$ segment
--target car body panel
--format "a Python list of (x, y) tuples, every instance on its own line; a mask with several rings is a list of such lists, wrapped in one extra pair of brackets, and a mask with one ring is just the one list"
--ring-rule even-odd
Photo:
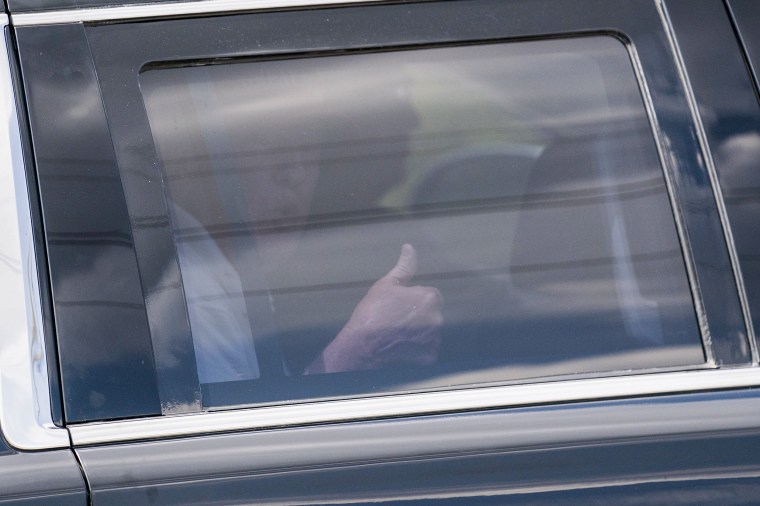
[(8, 451), (0, 454), (0, 504), (33, 505), (55, 504), (64, 506), (84, 505), (88, 503), (88, 494), (81, 470), (71, 450), (65, 450), (38, 452), (24, 452)]
[(750, 501), (760, 486), (760, 457), (753, 449), (760, 435), (755, 421), (760, 413), (758, 391), (754, 390), (536, 407), (284, 429), (77, 449), (92, 488), (94, 504), (126, 504), (151, 501), (160, 504), (210, 504), (246, 501), (276, 504), (309, 503), (352, 503), (382, 501), (441, 500), (462, 503), (543, 503), (553, 497), (574, 502), (590, 500), (667, 501), (675, 496), (686, 503), (738, 503)]
[[(64, 430), (49, 424), (63, 448), (26, 452), (0, 442), (0, 504), (158, 504), (303, 503), (530, 504), (579, 503), (753, 504), (760, 492), (760, 389), (754, 333), (749, 318), (758, 297), (754, 270), (756, 197), (740, 140), (760, 138), (758, 96), (734, 30), (738, 30), (752, 63), (754, 42), (746, 27), (747, 10), (760, 11), (752, 2), (711, 0), (585, 0), (373, 2), (303, 8), (308, 3), (267, 2), (268, 10), (256, 13), (248, 3), (215, 1), (137, 6), (130, 0), (112, 6), (97, 0), (8, 0), (10, 10), (19, 22), (14, 31), (30, 128), (20, 136), (35, 145), (26, 167), (36, 166), (40, 199), (30, 198), (39, 251), (46, 251), (50, 272), (50, 295), (42, 282), (42, 303), (54, 306), (65, 413), (50, 417), (69, 426), (73, 444)], [(164, 265), (176, 260), (154, 147), (139, 88), (139, 72), (146, 64), (309, 53), (324, 54), (575, 36), (612, 35), (628, 46), (671, 191), (708, 356), (700, 371), (658, 371), (606, 379), (617, 389), (604, 390), (605, 380), (572, 384), (564, 378), (538, 385), (507, 386), (309, 403), (201, 414), (193, 357), (184, 356), (169, 377), (155, 367), (152, 339), (190, 339), (181, 290), (163, 283)], [(151, 303), (160, 286), (176, 289), (171, 307)], [(53, 407), (57, 402), (57, 369), (51, 366)], [(679, 378), (678, 388), (668, 390), (668, 373)], [(46, 340), (52, 342), (52, 319), (47, 315)], [(625, 384), (650, 386), (646, 391), (625, 390)], [(50, 18), (44, 10), (61, 10)]]

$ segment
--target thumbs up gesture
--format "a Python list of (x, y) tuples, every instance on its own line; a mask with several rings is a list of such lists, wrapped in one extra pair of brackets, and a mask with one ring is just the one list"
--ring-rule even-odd
[(443, 320), (441, 311), (442, 297), (436, 288), (410, 285), (417, 271), (417, 253), (413, 246), (404, 243), (396, 265), (384, 276), (376, 281), (354, 310), (348, 322), (335, 338), (306, 370), (305, 374), (370, 369), (396, 365), (428, 365), (436, 362), (440, 343), (440, 330)]

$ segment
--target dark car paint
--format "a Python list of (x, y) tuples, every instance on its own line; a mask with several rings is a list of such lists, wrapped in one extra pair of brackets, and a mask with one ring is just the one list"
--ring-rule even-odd
[(760, 413), (758, 390), (536, 407), (286, 429), (77, 449), (91, 484), (93, 504), (198, 504), (252, 502), (284, 504), (428, 500), (465, 504), (547, 503), (557, 500), (574, 503), (614, 503), (727, 504), (753, 500), (760, 489), (760, 454), (754, 450), (760, 439), (756, 421)]
[[(755, 504), (760, 490), (760, 423), (760, 393), (748, 390), (537, 407), (330, 425), (78, 448), (95, 504), (201, 504), (266, 501), (289, 503), (384, 501), (426, 504), (456, 503), (469, 504)], [(749, 181), (731, 187), (730, 166), (714, 155), (735, 132), (758, 132), (758, 102), (722, 2), (715, 0), (668, 0), (667, 7), (705, 127), (731, 220), (743, 209), (731, 205), (732, 194), (752, 185)], [(0, 444), (0, 504), (84, 504), (88, 499), (77, 462), (70, 451), (17, 452)], [(84, 29), (80, 26), (57, 28), (75, 48), (59, 47), (56, 57), (44, 61), (52, 74), (58, 64), (63, 73), (39, 82), (62, 83), (71, 94), (96, 84), (93, 65), (75, 45), (82, 43)], [(74, 153), (93, 152), (93, 164), (118, 179), (110, 139), (94, 138), (87, 147), (75, 144), (84, 137), (66, 136), (47, 157), (37, 152), (38, 171), (50, 167), (50, 181), (55, 181), (55, 156), (75, 162)], [(718, 269), (723, 282), (705, 285), (705, 295), (716, 300), (710, 314), (717, 315), (731, 269), (724, 259)], [(81, 205), (114, 210), (114, 200), (89, 192)], [(22, 46), (46, 40), (42, 29), (18, 29)], [(721, 236), (720, 226), (710, 225), (694, 244), (707, 244)], [(731, 221), (746, 282), (749, 286), (740, 229)], [(41, 8), (41, 2), (10, 1), (13, 9)], [(53, 205), (61, 185), (52, 182), (53, 195), (43, 194), (44, 206)], [(30, 58), (24, 62), (30, 75), (46, 70)], [(712, 191), (706, 179), (688, 181), (702, 192)], [(27, 88), (33, 123), (38, 94)], [(726, 327), (737, 333), (734, 306)], [(101, 107), (85, 120), (105, 121)], [(639, 53), (663, 51), (663, 45), (648, 48), (643, 43)], [(666, 89), (675, 83), (649, 83), (654, 89)], [(62, 241), (72, 240), (62, 219)], [(697, 139), (686, 136), (679, 141), (693, 147)], [(80, 178), (93, 179), (82, 163)], [(126, 216), (124, 208), (115, 210), (117, 222)], [(87, 131), (99, 136), (106, 132), (100, 126)], [(742, 27), (741, 13), (734, 9), (737, 26)], [(77, 133), (70, 122), (63, 131)], [(104, 32), (130, 29), (103, 27)], [(65, 217), (75, 210), (59, 208)], [(90, 184), (109, 186), (108, 179)], [(125, 393), (114, 386), (113, 396)], [(147, 391), (154, 396), (155, 382)], [(157, 413), (155, 406), (143, 411)]]
[(81, 469), (72, 451), (68, 449), (39, 452), (24, 452), (13, 449), (0, 434), (0, 505), (7, 504), (37, 506), (53, 504), (64, 506), (85, 505), (88, 501), (88, 494)]
[[(57, 350), (57, 344), (54, 323), (50, 279), (46, 251), (46, 240), (42, 226), (42, 213), (36, 171), (28, 170), (26, 174), (26, 181), (32, 222), (37, 225), (33, 227), (31, 238), (36, 252), (38, 252), (36, 266), (38, 274), (38, 285), (40, 292), (40, 310), (42, 314), (42, 328), (45, 339), (50, 400), (51, 418), (54, 424), (59, 427), (63, 427), (63, 408), (61, 391), (60, 372)], [(11, 76), (17, 93), (15, 97), (16, 107), (20, 118), (19, 125), (24, 163), (26, 167), (34, 167), (34, 158), (31, 141), (31, 134), (27, 117), (27, 109), (20, 71), (20, 66), (17, 53), (10, 55)], [(6, 28), (5, 35), (9, 47), (16, 47), (16, 42), (12, 30)]]
[(3, 438), (1, 433), (0, 435), (0, 455), (10, 454), (14, 452), (13, 451), (12, 449), (4, 439)]
[[(98, 86), (82, 25), (49, 26), (34, 32), (33, 38), (27, 29), (17, 29), (19, 47), (35, 53), (35, 58), (21, 58), (21, 67), (26, 79), (26, 97), (32, 128), (32, 135), (51, 274), (53, 299), (56, 304), (55, 323), (61, 366), (64, 403), (67, 421), (78, 421), (99, 413), (111, 418), (160, 414), (149, 334), (132, 242), (132, 233), (106, 121), (98, 96)], [(86, 366), (82, 362), (88, 350), (109, 350), (116, 355)], [(109, 270), (109, 283), (103, 283), (94, 273), (93, 266), (99, 262)], [(71, 103), (92, 104), (84, 115), (70, 115)], [(94, 387), (78, 390), (72, 394), (71, 386), (85, 383)], [(85, 343), (73, 337), (84, 333), (92, 337)], [(90, 406), (90, 411), (79, 413), (77, 406)]]
[(62, 450), (42, 452), (18, 452), (17, 451), (0, 452), (0, 504), (29, 505), (47, 505), (54, 504), (64, 506), (87, 505), (87, 492), (83, 476), (74, 455), (70, 450)]

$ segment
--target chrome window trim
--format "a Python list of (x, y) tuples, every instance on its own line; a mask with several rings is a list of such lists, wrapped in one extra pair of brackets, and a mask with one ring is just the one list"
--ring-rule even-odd
[(51, 412), (49, 386), (34, 243), (24, 163), (15, 97), (11, 75), (9, 49), (6, 39), (8, 24), (8, 16), (2, 15), (3, 36), (0, 41), (0, 93), (3, 99), (0, 107), (4, 120), (0, 126), (0, 238), (0, 306), (0, 427), (7, 442), (17, 449), (30, 450), (68, 447), (70, 443), (67, 430), (54, 426)]
[(298, 404), (212, 412), (74, 425), (69, 427), (73, 444), (77, 446), (151, 439), (200, 435), (246, 430), (255, 430), (322, 423), (344, 422), (392, 417), (409, 416), (565, 402), (588, 401), (650, 395), (686, 393), (723, 389), (760, 386), (760, 367), (748, 367), (736, 369), (681, 371), (540, 383), (409, 394), (400, 394), (369, 398), (313, 402)]
[(760, 358), (754, 328), (752, 324), (750, 309), (738, 255), (720, 183), (699, 110), (699, 106), (695, 97), (670, 17), (665, 4), (663, 0), (658, 0), (657, 4), (672, 51), (676, 59), (677, 70), (682, 81), (692, 120), (697, 134), (697, 138), (711, 184), (718, 214), (723, 229), (725, 242), (736, 285), (753, 363), (757, 363)]
[(72, 9), (36, 12), (11, 14), (11, 18), (13, 26), (49, 25), (53, 24), (131, 20), (177, 16), (184, 16), (217, 13), (234, 13), (244, 11), (253, 11), (288, 8), (327, 6), (346, 4), (375, 3), (384, 0), (225, 0), (198, 0), (186, 2), (171, 2), (155, 4), (138, 4), (122, 6)]
[[(631, 63), (646, 112), (664, 180), (670, 206), (673, 216), (676, 232), (681, 250), (692, 300), (705, 356), (705, 363), (710, 366), (716, 366), (716, 361), (704, 303), (697, 274), (697, 270), (691, 245), (688, 239), (687, 229), (684, 216), (680, 206), (673, 177), (671, 173), (671, 163), (668, 162), (666, 149), (661, 141), (664, 136), (657, 120), (657, 116), (647, 80), (634, 44), (626, 41), (625, 45), (629, 53)], [(660, 15), (663, 25), (668, 26), (661, 10)]]

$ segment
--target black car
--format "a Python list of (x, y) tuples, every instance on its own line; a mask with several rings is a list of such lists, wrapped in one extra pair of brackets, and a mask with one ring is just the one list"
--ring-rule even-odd
[(5, 0), (2, 87), (0, 257), (0, 504), (342, 504), (346, 503), (493, 504), (755, 504), (760, 494), (760, 357), (754, 329), (760, 328), (760, 88), (760, 4), (751, 0), (258, 0), (155, 1), (125, 0)]

